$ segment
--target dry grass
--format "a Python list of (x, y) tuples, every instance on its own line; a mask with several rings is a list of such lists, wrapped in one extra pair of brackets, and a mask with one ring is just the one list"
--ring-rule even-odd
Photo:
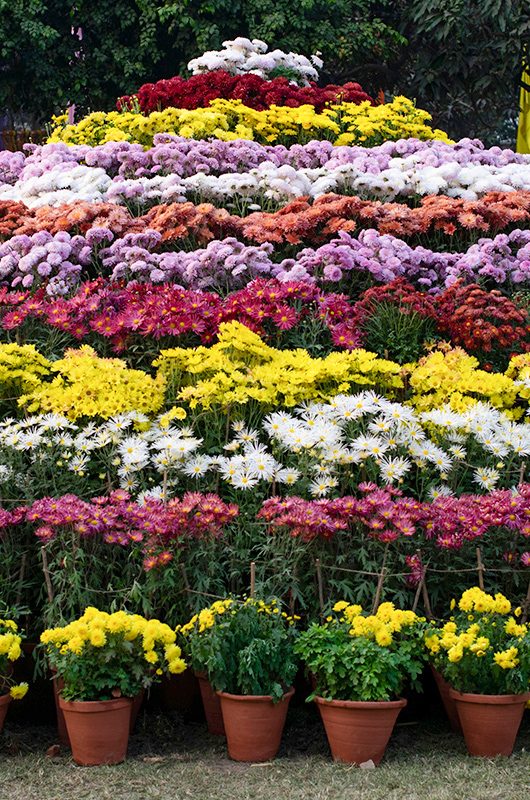
[(0, 800), (234, 800), (434, 800), (527, 800), (530, 796), (530, 720), (526, 719), (519, 737), (515, 755), (508, 759), (483, 760), (467, 757), (462, 739), (450, 733), (443, 717), (400, 725), (396, 730), (383, 764), (378, 769), (366, 770), (337, 765), (331, 762), (320, 723), (312, 707), (292, 710), (278, 760), (268, 765), (243, 765), (230, 761), (226, 755), (223, 741), (207, 735), (202, 723), (185, 724), (176, 717), (144, 715), (130, 744), (128, 762), (114, 767), (80, 768), (75, 766), (66, 752), (53, 759), (45, 756), (46, 750), (55, 740), (53, 727), (29, 728), (11, 724), (0, 740)]

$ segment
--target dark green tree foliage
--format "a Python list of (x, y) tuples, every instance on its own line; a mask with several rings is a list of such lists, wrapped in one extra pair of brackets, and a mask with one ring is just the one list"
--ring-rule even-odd
[(380, 72), (399, 51), (405, 40), (385, 18), (393, 4), (390, 0), (301, 0), (294, 5), (290, 0), (175, 0), (164, 0), (160, 13), (161, 18), (175, 36), (175, 44), (187, 61), (206, 50), (219, 49), (224, 40), (240, 36), (262, 39), (273, 47), (308, 55), (320, 51), (325, 64), (325, 77), (334, 81), (363, 80), (368, 65)]
[[(166, 53), (172, 51), (158, 16), (159, 3), (148, 0), (115, 0), (108, 2), (81, 0), (70, 2), (63, 0), (0, 0), (0, 109), (8, 109), (11, 114), (25, 113), (37, 121), (47, 120), (52, 113), (63, 109), (70, 103), (76, 103), (83, 110), (112, 108), (117, 95), (137, 88), (139, 84), (156, 76)], [(178, 63), (176, 58), (173, 66), (174, 72)]]
[[(436, 115), (436, 124), (448, 130), (453, 137), (478, 136), (493, 143), (510, 117), (514, 123), (517, 115), (523, 39), (530, 34), (530, 0), (400, 0), (401, 22), (395, 20), (408, 40), (407, 61), (400, 78), (400, 84), (407, 94), (416, 96), (419, 104), (427, 108)], [(504, 131), (510, 140), (515, 138), (513, 125)]]

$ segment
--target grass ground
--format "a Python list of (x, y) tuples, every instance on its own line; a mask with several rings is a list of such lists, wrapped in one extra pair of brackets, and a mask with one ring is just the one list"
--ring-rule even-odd
[(30, 728), (19, 723), (11, 723), (0, 738), (0, 800), (530, 800), (530, 718), (525, 720), (518, 739), (515, 754), (510, 758), (486, 760), (467, 757), (462, 739), (450, 732), (444, 718), (437, 715), (426, 721), (398, 724), (382, 766), (368, 770), (332, 764), (320, 722), (313, 709), (301, 707), (291, 711), (279, 757), (272, 763), (264, 765), (246, 765), (233, 762), (227, 758), (223, 740), (208, 735), (204, 724), (197, 722), (184, 723), (175, 715), (143, 714), (131, 740), (127, 763), (113, 767), (77, 768), (66, 751), (53, 758), (46, 756), (46, 749), (56, 741), (54, 728), (47, 726)]

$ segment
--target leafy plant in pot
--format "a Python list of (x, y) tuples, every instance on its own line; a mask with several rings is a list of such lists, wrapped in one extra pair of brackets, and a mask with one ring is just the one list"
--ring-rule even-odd
[(74, 759), (80, 765), (114, 764), (124, 760), (126, 756), (134, 698), (166, 673), (178, 674), (186, 668), (181, 649), (176, 643), (176, 633), (168, 626), (155, 619), (148, 620), (141, 616), (121, 611), (110, 614), (89, 606), (79, 619), (65, 626), (46, 630), (40, 635), (49, 663), (62, 687), (58, 701), (64, 716)]
[(2, 731), (9, 705), (12, 700), (22, 699), (28, 691), (28, 683), (17, 683), (12, 679), (13, 663), (22, 656), (22, 638), (19, 634), (17, 624), (12, 620), (0, 619), (0, 732)]
[(215, 601), (212, 605), (196, 614), (185, 624), (176, 628), (186, 659), (193, 669), (198, 680), (200, 691), (209, 732), (214, 735), (225, 735), (225, 730), (221, 707), (221, 703), (208, 678), (206, 659), (209, 650), (203, 646), (203, 639), (209, 635), (210, 628), (216, 623), (234, 602), (231, 598)]
[(455, 704), (468, 750), (471, 755), (489, 757), (512, 754), (525, 705), (530, 699), (530, 632), (528, 624), (520, 624), (521, 609), (512, 610), (511, 602), (502, 594), (491, 595), (476, 586), (462, 593), (458, 604), (453, 600), (451, 604), (452, 615), (448, 621), (432, 626), (424, 639), (430, 658), (450, 686), (449, 694)]
[(296, 636), (295, 619), (283, 612), (275, 599), (268, 601), (249, 599), (242, 602), (233, 601), (196, 642), (195, 656), (205, 668), (209, 679), (220, 699), (227, 740), (228, 752), (231, 758), (238, 761), (264, 762), (274, 758), (279, 748), (289, 702), (294, 692), (292, 684), (297, 671), (297, 660), (293, 651)]
[(363, 613), (361, 606), (339, 601), (333, 607), (333, 611), (322, 624), (314, 623), (300, 635), (294, 648), (313, 676), (314, 690), (307, 701), (314, 700), (318, 705), (334, 760), (358, 765), (370, 761), (380, 764), (398, 716), (407, 701), (400, 696), (406, 683), (419, 690), (425, 658), (423, 642), (424, 621), (413, 612), (395, 609), (392, 603), (382, 603), (375, 614)]

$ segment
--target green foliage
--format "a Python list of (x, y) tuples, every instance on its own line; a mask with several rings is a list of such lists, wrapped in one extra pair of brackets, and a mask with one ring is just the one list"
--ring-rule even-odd
[(14, 114), (31, 114), (36, 121), (47, 120), (51, 114), (63, 109), (71, 102), (85, 110), (112, 107), (116, 96), (135, 89), (142, 82), (153, 77), (165, 54), (169, 55), (170, 47), (157, 16), (158, 3), (147, 0), (118, 0), (110, 4), (79, 0), (74, 4), (59, 0), (0, 0), (0, 109), (7, 109)]
[[(316, 683), (314, 693), (307, 699), (311, 700), (317, 695), (329, 700), (372, 701), (387, 701), (399, 698), (407, 682), (419, 690), (425, 655), (422, 640), (423, 624), (418, 621), (390, 634), (384, 622), (375, 616), (357, 616), (360, 627), (353, 627), (351, 619), (330, 616), (324, 624), (312, 623), (307, 631), (301, 633), (294, 648), (314, 677)], [(362, 625), (366, 625), (366, 632), (362, 633)]]
[(192, 663), (206, 671), (215, 690), (243, 695), (271, 695), (274, 701), (279, 701), (287, 689), (291, 686), (297, 671), (297, 662), (293, 647), (296, 635), (293, 623), (280, 611), (277, 601), (266, 602), (249, 600), (241, 604), (235, 602), (225, 613), (215, 618), (215, 623), (203, 631), (190, 637), (190, 649), (192, 653)]
[[(447, 129), (452, 137), (479, 136), (491, 141), (509, 113), (514, 120), (518, 105), (518, 81), (521, 70), (522, 37), (530, 33), (530, 15), (527, 0), (412, 0), (400, 3), (402, 12), (401, 29), (410, 41), (407, 53), (408, 63), (403, 74), (410, 73), (410, 93), (416, 95), (419, 103), (435, 113), (437, 125)], [(509, 135), (514, 138), (513, 129)]]
[(364, 345), (367, 349), (376, 353), (380, 356), (393, 360), (400, 364), (415, 361), (425, 354), (425, 344), (434, 341), (436, 337), (436, 325), (434, 319), (421, 315), (414, 311), (403, 310), (393, 303), (376, 303), (363, 324), (363, 328), (365, 336)]

